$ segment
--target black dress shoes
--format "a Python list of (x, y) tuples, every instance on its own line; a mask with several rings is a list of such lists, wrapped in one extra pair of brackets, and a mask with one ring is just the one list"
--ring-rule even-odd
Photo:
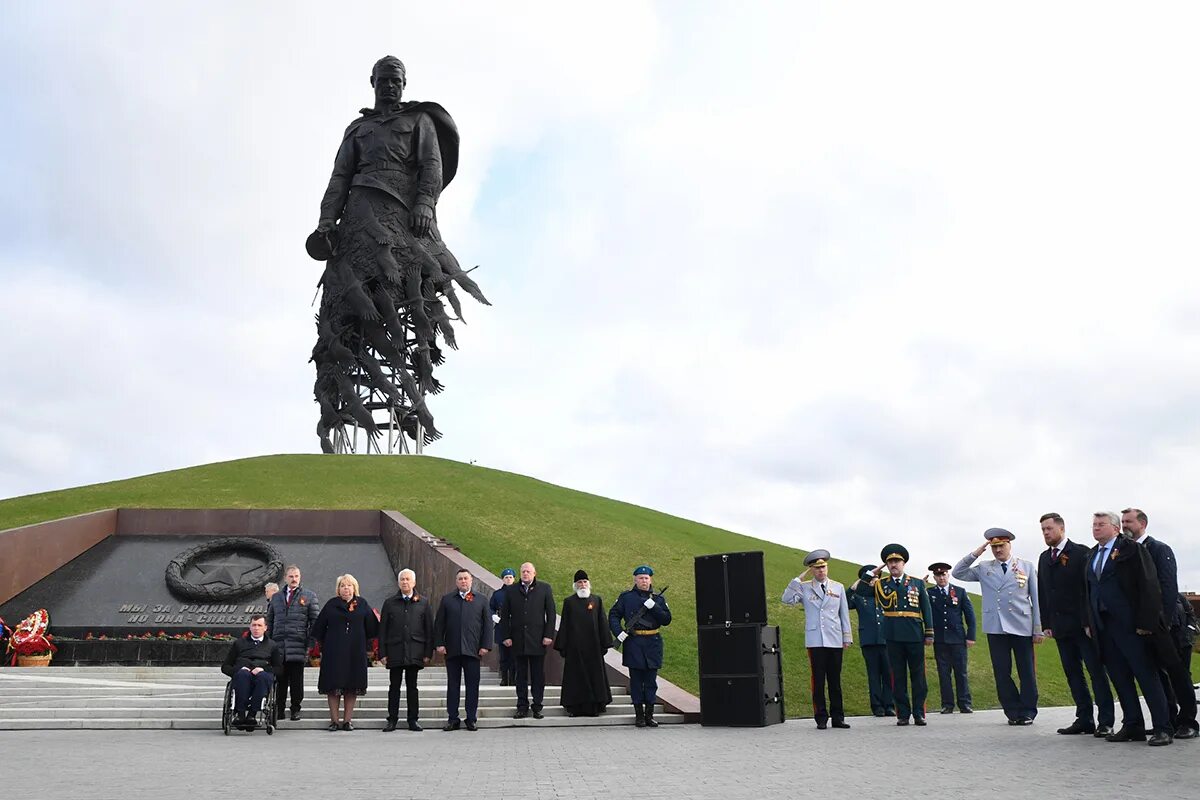
[(341, 728), (342, 731), (351, 732), (356, 730), (355, 726), (349, 721), (343, 721)]
[(916, 726), (926, 726), (927, 724), (925, 717), (914, 717), (913, 721)]
[(392, 732), (396, 730), (397, 726), (396, 722), (389, 720), (382, 729), (382, 732)]
[(465, 722), (465, 728), (467, 731), (474, 732), (478, 730), (476, 722), (469, 720)]
[(1110, 726), (1101, 724), (1097, 727), (1093, 736), (1096, 738), (1105, 738), (1113, 733), (1113, 728)]
[(1197, 730), (1184, 724), (1177, 729), (1174, 735), (1174, 739), (1188, 739), (1197, 738), (1198, 734)]
[(1076, 720), (1069, 726), (1057, 729), (1057, 733), (1063, 735), (1095, 734), (1096, 730), (1094, 725)]
[(952, 714), (955, 707), (949, 705), (941, 707), (941, 714)]
[(444, 724), (442, 730), (447, 732), (459, 730), (461, 726), (460, 720), (451, 720)]
[(541, 709), (533, 709), (532, 714), (533, 718), (540, 720), (544, 718), (544, 716)]
[(513, 719), (523, 719), (528, 717), (528, 712), (522, 709), (518, 709), (514, 715), (513, 714)]
[(1028, 717), (1019, 717), (1014, 720), (1012, 724), (1019, 726), (1028, 726), (1033, 724), (1033, 720)]
[(1172, 735), (1165, 731), (1155, 731), (1149, 739), (1148, 744), (1150, 746), (1164, 746), (1172, 744), (1173, 739)]
[(341, 725), (337, 722), (331, 722), (327, 729), (331, 732), (341, 731)]
[(817, 721), (816, 726), (818, 730), (824, 730), (828, 727), (826, 722), (818, 722)]
[(415, 721), (411, 721), (407, 723), (408, 731), (419, 732), (423, 731), (423, 728)]
[(969, 714), (973, 713), (973, 708), (969, 705), (965, 705), (960, 708), (960, 713)]
[(832, 727), (836, 729), (849, 729), (850, 725), (842, 720), (835, 720), (831, 722)]
[(907, 726), (910, 724), (908, 718), (899, 718), (896, 722), (896, 726)]
[(293, 710), (290, 715), (290, 721), (301, 721), (301, 714), (299, 710)]
[(1146, 737), (1145, 729), (1128, 727), (1123, 725), (1121, 729), (1105, 737), (1107, 742), (1123, 742), (1144, 741)]

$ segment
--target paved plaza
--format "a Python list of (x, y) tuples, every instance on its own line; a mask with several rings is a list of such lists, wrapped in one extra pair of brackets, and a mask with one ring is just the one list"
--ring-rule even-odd
[[(680, 725), (651, 730), (627, 728), (523, 729), (441, 732), (430, 719), (425, 733), (287, 731), (225, 736), (215, 731), (0, 731), (0, 760), (10, 769), (22, 764), (40, 799), (80, 797), (170, 800), (249, 796), (261, 793), (264, 782), (297, 798), (368, 796), (380, 798), (438, 798), (458, 796), (545, 798), (669, 798), (890, 797), (897, 788), (905, 798), (942, 792), (972, 798), (1134, 798), (1189, 797), (1200, 780), (1200, 743), (1188, 741), (1161, 748), (1055, 735), (1055, 729), (1072, 721), (1072, 708), (1045, 709), (1031, 728), (1010, 728), (999, 711), (931, 717), (928, 728), (897, 728), (891, 719), (851, 718), (852, 729), (817, 731), (811, 720), (795, 720), (765, 729), (733, 729)], [(259, 782), (249, 777), (261, 769)]]

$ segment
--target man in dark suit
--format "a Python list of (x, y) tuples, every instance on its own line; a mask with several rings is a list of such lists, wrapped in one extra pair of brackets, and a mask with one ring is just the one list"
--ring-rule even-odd
[[(520, 566), (520, 582), (506, 589), (500, 612), (500, 638), (505, 646), (511, 647), (516, 666), (517, 707), (514, 719), (526, 718), (531, 709), (534, 719), (541, 719), (545, 686), (544, 665), (546, 650), (554, 641), (557, 614), (551, 586), (536, 580), (536, 570), (533, 564), (526, 562)], [(532, 706), (530, 702), (530, 689), (532, 689)]]
[(1146, 728), (1135, 682), (1141, 689), (1151, 713), (1153, 729), (1149, 742), (1151, 746), (1171, 745), (1173, 739), (1170, 712), (1147, 641), (1163, 629), (1160, 590), (1154, 565), (1146, 549), (1129, 538), (1119, 536), (1121, 518), (1114, 512), (1096, 512), (1093, 521), (1093, 536), (1097, 543), (1089, 552), (1085, 586), (1085, 605), (1088, 616), (1085, 632), (1100, 643), (1101, 657), (1116, 690), (1123, 712), (1122, 728), (1105, 738), (1110, 742), (1143, 741), (1146, 737)]
[(952, 714), (956, 700), (961, 713), (973, 713), (972, 698), (967, 675), (968, 661), (967, 648), (974, 645), (976, 640), (976, 620), (973, 604), (965, 588), (949, 583), (950, 563), (938, 562), (928, 566), (935, 579), (935, 586), (928, 589), (934, 628), (934, 652), (938, 675), (942, 714)]
[(266, 636), (267, 624), (265, 615), (260, 612), (251, 615), (248, 631), (233, 642), (221, 667), (223, 673), (232, 679), (235, 698), (233, 726), (245, 730), (253, 730), (264, 699), (273, 688), (276, 674), (283, 669), (283, 654), (278, 644)]
[(460, 682), (465, 676), (466, 688), (466, 717), (465, 726), (468, 731), (476, 731), (480, 675), (480, 660), (493, 646), (493, 631), (487, 601), (472, 592), (473, 577), (467, 569), (460, 569), (456, 575), (456, 590), (441, 597), (434, 625), (434, 639), (437, 652), (445, 657), (447, 677), (447, 705), (448, 721), (443, 727), (444, 731), (460, 730), (461, 725), (459, 715)]
[(1171, 546), (1147, 534), (1148, 516), (1141, 509), (1127, 508), (1122, 513), (1122, 528), (1124, 533), (1146, 549), (1155, 565), (1163, 603), (1163, 618), (1168, 636), (1154, 636), (1152, 654), (1156, 663), (1171, 712), (1175, 738), (1191, 739), (1198, 736), (1197, 704), (1189, 670), (1185, 665), (1186, 655), (1182, 658), (1174, 642), (1182, 621), (1178, 600), (1177, 564)]
[[(1085, 617), (1084, 598), (1089, 548), (1082, 544), (1069, 541), (1065, 533), (1065, 522), (1058, 513), (1047, 513), (1039, 519), (1047, 549), (1039, 557), (1037, 578), (1039, 585), (1039, 600), (1045, 636), (1055, 641), (1066, 678), (1076, 705), (1076, 718), (1070, 726), (1058, 729), (1058, 733), (1066, 735), (1091, 734), (1100, 739), (1112, 733), (1115, 721), (1114, 700), (1096, 642), (1084, 633)], [(1093, 701), (1084, 673), (1085, 666), (1091, 678), (1097, 712), (1093, 717)]]

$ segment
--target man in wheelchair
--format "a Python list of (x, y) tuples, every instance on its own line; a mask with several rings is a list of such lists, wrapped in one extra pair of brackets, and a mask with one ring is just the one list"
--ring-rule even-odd
[(232, 726), (242, 730), (253, 730), (256, 725), (256, 719), (262, 708), (264, 698), (270, 696), (274, 686), (276, 674), (283, 668), (283, 655), (277, 643), (266, 635), (267, 623), (263, 613), (256, 613), (251, 616), (248, 632), (234, 641), (221, 668), (223, 673), (230, 676), (235, 699)]

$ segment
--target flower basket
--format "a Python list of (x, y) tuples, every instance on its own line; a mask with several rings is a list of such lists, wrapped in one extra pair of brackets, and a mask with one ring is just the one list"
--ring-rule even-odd
[(16, 660), (19, 667), (48, 667), (52, 659), (53, 655), (48, 653), (43, 655), (29, 656), (24, 656), (18, 655)]

